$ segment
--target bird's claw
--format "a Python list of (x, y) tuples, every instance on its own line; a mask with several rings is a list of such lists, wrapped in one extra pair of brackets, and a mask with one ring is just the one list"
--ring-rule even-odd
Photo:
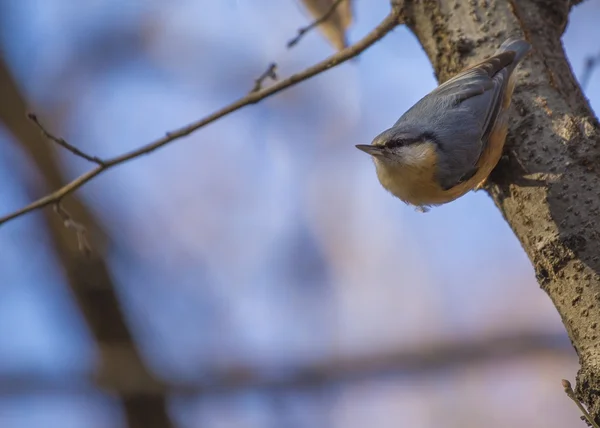
[(478, 191), (482, 189), (485, 185), (487, 181), (487, 178), (486, 178), (477, 185), (474, 189), (474, 191)]

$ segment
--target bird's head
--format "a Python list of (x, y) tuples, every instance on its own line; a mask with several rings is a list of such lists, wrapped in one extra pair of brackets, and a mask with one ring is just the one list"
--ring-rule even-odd
[(372, 156), (377, 167), (420, 169), (435, 167), (438, 156), (438, 147), (434, 135), (424, 132), (413, 132), (393, 127), (383, 132), (374, 138), (370, 145), (356, 145), (357, 148)]

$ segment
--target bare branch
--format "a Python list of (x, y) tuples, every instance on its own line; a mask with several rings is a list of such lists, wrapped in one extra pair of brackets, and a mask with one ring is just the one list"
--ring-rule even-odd
[(70, 144), (63, 139), (55, 136), (48, 131), (46, 129), (39, 121), (36, 115), (32, 113), (28, 113), (27, 117), (37, 126), (45, 137), (79, 157), (91, 162), (99, 165), (103, 165), (105, 163), (97, 157), (89, 155), (83, 152), (74, 146)]
[[(129, 355), (127, 367), (121, 367), (120, 378), (125, 379), (133, 373), (137, 382), (147, 385), (160, 382), (155, 373), (148, 368), (135, 341), (118, 297), (116, 285), (102, 251), (95, 251), (87, 257), (80, 251), (82, 242), (77, 242), (65, 228), (60, 216), (48, 210), (40, 215), (40, 227), (45, 228), (48, 234), (48, 250), (53, 252), (64, 276), (63, 280), (77, 304), (96, 350), (98, 379), (114, 375), (112, 371), (114, 354), (105, 350), (119, 348)], [(55, 148), (27, 118), (27, 102), (0, 54), (0, 84), (2, 95), (0, 99), (0, 120), (32, 163), (32, 167), (43, 177), (44, 187), (57, 188), (64, 185), (59, 163), (53, 154)], [(168, 428), (173, 426), (168, 410), (169, 404), (165, 395), (134, 394), (112, 395), (123, 409), (124, 425), (130, 428)], [(102, 225), (88, 209), (83, 201), (73, 195), (70, 199), (69, 214), (85, 224), (88, 231), (95, 231), (98, 236), (105, 236), (106, 232)], [(34, 182), (24, 186), (27, 193), (37, 192), (40, 186)]]
[(518, 331), (448, 342), (437, 342), (425, 347), (389, 349), (382, 353), (347, 355), (291, 365), (272, 366), (268, 369), (239, 361), (230, 365), (214, 367), (204, 366), (202, 378), (193, 377), (181, 382), (154, 382), (131, 368), (137, 364), (136, 357), (129, 353), (111, 353), (110, 366), (101, 376), (84, 371), (76, 372), (71, 376), (51, 377), (39, 372), (0, 372), (0, 397), (32, 393), (83, 393), (90, 390), (88, 379), (94, 379), (108, 391), (123, 396), (157, 396), (163, 394), (190, 396), (201, 394), (205, 396), (231, 394), (249, 390), (276, 393), (288, 390), (312, 390), (336, 387), (341, 383), (359, 382), (383, 376), (388, 377), (409, 375), (417, 377), (482, 365), (495, 365), (499, 362), (520, 358), (531, 359), (551, 357), (568, 364), (576, 362), (577, 357), (566, 335), (562, 333), (544, 332), (526, 332)]
[(327, 11), (319, 18), (314, 21), (309, 25), (298, 29), (297, 35), (287, 43), (287, 47), (291, 48), (297, 44), (304, 36), (307, 33), (329, 19), (333, 14), (336, 10), (339, 5), (346, 0), (335, 0)]
[(317, 64), (259, 91), (252, 92), (229, 105), (211, 114), (204, 118), (172, 132), (168, 132), (164, 137), (125, 154), (103, 161), (99, 166), (89, 171), (52, 193), (12, 213), (0, 218), (0, 225), (25, 214), (55, 203), (76, 190), (97, 176), (116, 166), (150, 153), (174, 141), (189, 135), (201, 128), (248, 105), (255, 104), (271, 96), (336, 66), (358, 55), (382, 38), (401, 23), (403, 8), (395, 6), (385, 19), (373, 30), (357, 43), (342, 50)]
[(255, 81), (255, 84), (253, 88), (250, 92), (251, 93), (260, 91), (262, 89), (264, 81), (269, 78), (275, 82), (278, 78), (276, 73), (277, 67), (277, 63), (271, 63), (265, 72), (258, 77)]
[(561, 382), (565, 392), (570, 399), (575, 402), (575, 403), (582, 413), (585, 418), (593, 428), (600, 428), (600, 426), (595, 422), (593, 418), (589, 413), (583, 406), (579, 400), (575, 395), (570, 382), (568, 380), (562, 379)]

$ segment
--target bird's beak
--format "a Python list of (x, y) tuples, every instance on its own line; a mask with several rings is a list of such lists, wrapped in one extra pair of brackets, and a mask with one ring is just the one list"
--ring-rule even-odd
[(366, 145), (360, 144), (355, 146), (355, 147), (364, 152), (373, 156), (383, 156), (383, 149), (380, 147), (375, 146), (371, 145)]

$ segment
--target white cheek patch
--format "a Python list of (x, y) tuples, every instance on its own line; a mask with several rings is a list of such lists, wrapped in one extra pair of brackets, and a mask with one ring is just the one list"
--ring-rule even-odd
[(435, 157), (434, 148), (432, 143), (427, 142), (423, 143), (418, 143), (407, 146), (400, 147), (398, 153), (403, 163), (409, 166), (420, 167), (431, 163)]

